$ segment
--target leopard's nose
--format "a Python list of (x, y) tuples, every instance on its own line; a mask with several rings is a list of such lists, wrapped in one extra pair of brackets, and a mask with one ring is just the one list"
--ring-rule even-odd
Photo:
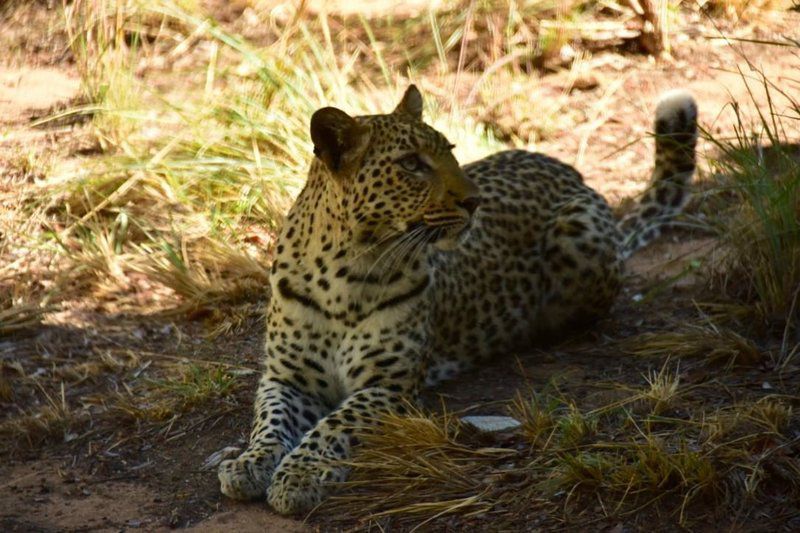
[(471, 196), (456, 202), (458, 206), (464, 208), (471, 216), (476, 210), (480, 204), (480, 198), (477, 196)]

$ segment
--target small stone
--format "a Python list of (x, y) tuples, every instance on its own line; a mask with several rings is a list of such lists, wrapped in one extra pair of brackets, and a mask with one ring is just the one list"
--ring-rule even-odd
[(461, 418), (461, 421), (481, 431), (488, 432), (497, 432), (506, 431), (519, 428), (521, 424), (520, 422), (513, 418), (505, 416), (467, 416)]

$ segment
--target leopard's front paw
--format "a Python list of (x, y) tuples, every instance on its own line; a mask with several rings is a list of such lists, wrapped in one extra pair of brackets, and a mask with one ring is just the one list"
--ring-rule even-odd
[(246, 451), (237, 458), (223, 461), (219, 466), (218, 473), (220, 484), (221, 492), (232, 499), (241, 500), (252, 500), (264, 498), (274, 470), (274, 462), (268, 455), (259, 455)]
[(270, 506), (276, 511), (282, 514), (296, 514), (309, 511), (322, 502), (328, 494), (332, 483), (344, 481), (345, 474), (343, 469), (331, 467), (326, 461), (317, 460), (305, 461), (300, 457), (287, 456), (275, 472), (272, 482), (267, 491), (267, 499)]

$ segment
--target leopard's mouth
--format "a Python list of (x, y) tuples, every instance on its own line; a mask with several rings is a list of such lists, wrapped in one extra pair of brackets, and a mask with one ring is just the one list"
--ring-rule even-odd
[(405, 233), (419, 232), (424, 236), (428, 244), (443, 250), (449, 250), (455, 248), (463, 239), (467, 233), (471, 224), (471, 218), (453, 218), (446, 220), (437, 220), (435, 224), (430, 224), (424, 220), (420, 220), (409, 223)]

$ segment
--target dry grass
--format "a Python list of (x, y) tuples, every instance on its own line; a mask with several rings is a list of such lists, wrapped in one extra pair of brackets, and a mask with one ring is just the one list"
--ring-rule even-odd
[[(310, 150), (306, 132), (307, 117), (320, 105), (335, 104), (354, 112), (377, 112), (413, 78), (430, 94), (428, 116), (446, 129), (460, 152), (471, 159), (502, 147), (493, 137), (525, 144), (570, 127), (583, 118), (565, 107), (566, 98), (546, 98), (547, 106), (538, 106), (535, 123), (520, 114), (541, 70), (573, 65), (576, 80), (585, 52), (635, 41), (635, 8), (594, 2), (542, 3), (453, 3), (395, 18), (313, 13), (303, 4), (274, 12), (254, 1), (241, 4), (249, 13), (224, 25), (213, 19), (214, 13), (199, 2), (80, 0), (64, 4), (64, 29), (81, 78), (85, 103), (69, 113), (91, 118), (90, 131), (101, 151), (76, 165), (53, 167), (35, 190), (25, 216), (36, 206), (46, 231), (19, 247), (56, 254), (51, 271), (37, 273), (51, 282), (49, 302), (87, 293), (114, 309), (141, 305), (146, 299), (156, 308), (207, 312), (220, 305), (262, 298), (276, 227), (303, 179)], [(403, 53), (385, 44), (406, 42)], [(8, 233), (25, 233), (19, 222)], [(18, 314), (28, 316), (31, 309), (22, 304)], [(452, 87), (469, 88), (463, 94)]]
[[(38, 244), (34, 238), (24, 237), (22, 245), (11, 244), (11, 238), (0, 244), (0, 252), (8, 261), (0, 267), (0, 336), (28, 329), (40, 324), (45, 314), (56, 308), (52, 301), (53, 295), (46, 278), (56, 275), (49, 264), (54, 252), (49, 250), (33, 253), (26, 246), (38, 249)], [(3, 220), (0, 235), (8, 230), (28, 226), (24, 222), (16, 220)]]
[[(152, 358), (156, 353), (144, 360), (132, 351), (99, 351), (90, 361), (65, 363), (27, 376), (21, 365), (0, 368), (0, 394), (4, 395), (3, 401), (11, 400), (31, 390), (44, 401), (26, 410), (18, 408), (0, 421), (0, 435), (4, 439), (2, 450), (9, 451), (36, 449), (42, 445), (81, 441), (87, 437), (105, 438), (125, 430), (136, 429), (128, 437), (146, 438), (163, 431), (169, 432), (182, 417), (206, 407), (216, 416), (226, 409), (224, 402), (242, 384), (234, 379), (232, 368), (211, 363), (191, 363), (178, 360)], [(93, 383), (94, 387), (85, 388), (86, 383)]]
[(2, 303), (3, 307), (0, 311), (0, 335), (6, 335), (14, 332), (31, 328), (40, 323), (43, 315), (48, 311), (48, 307), (44, 307), (39, 303), (35, 303), (21, 302), (12, 298), (7, 298)]
[(789, 332), (797, 329), (799, 312), (798, 289), (800, 285), (800, 222), (797, 215), (800, 210), (800, 159), (795, 136), (800, 125), (800, 102), (757, 71), (758, 81), (769, 102), (752, 121), (740, 113), (738, 104), (734, 104), (738, 125), (734, 138), (711, 138), (722, 155), (714, 163), (726, 204), (711, 220), (721, 239), (721, 259), (712, 266), (711, 285), (733, 301), (748, 309), (756, 327)]
[(713, 326), (682, 327), (679, 331), (668, 331), (648, 333), (627, 339), (621, 345), (622, 351), (636, 356), (660, 358), (669, 357), (696, 359), (710, 365), (720, 365), (730, 368), (736, 365), (755, 365), (765, 360), (766, 356), (753, 341), (730, 329)]
[[(670, 378), (663, 371), (648, 379), (643, 391), (618, 402), (587, 411), (542, 396), (515, 402), (511, 411), (524, 424), (521, 432), (511, 436), (476, 435), (463, 429), (454, 415), (426, 415), (422, 413), (385, 419), (380, 432), (364, 436), (364, 444), (352, 461), (352, 480), (316, 513), (332, 513), (365, 527), (426, 529), (441, 527), (460, 528), (577, 527), (597, 520), (586, 508), (601, 505), (601, 515), (610, 520), (644, 520), (654, 512), (663, 513), (685, 527), (734, 511), (743, 502), (774, 496), (776, 490), (785, 497), (796, 497), (800, 488), (795, 474), (800, 467), (793, 430), (800, 421), (788, 402), (771, 396), (715, 410), (682, 401), (685, 416), (661, 417), (665, 390), (670, 402), (676, 400)], [(659, 396), (650, 409), (641, 412), (624, 407), (634, 405), (658, 389)]]
[(237, 385), (232, 376), (226, 369), (218, 367), (202, 367), (191, 363), (170, 368), (165, 377), (156, 379), (144, 379), (133, 394), (122, 394), (112, 397), (112, 401), (102, 400), (106, 409), (119, 422), (128, 422), (137, 426), (146, 425), (161, 427), (161, 423), (173, 424), (178, 417), (216, 399), (222, 398), (232, 392)]
[[(564, 111), (565, 99), (551, 99), (550, 108), (538, 107), (536, 124), (520, 119), (507, 124), (502, 117), (520, 108), (519, 101), (530, 96), (531, 83), (517, 84), (513, 80), (530, 78), (535, 85), (537, 71), (580, 63), (582, 53), (561, 54), (564, 44), (588, 50), (617, 46), (633, 38), (625, 27), (638, 16), (627, 6), (611, 7), (593, 2), (543, 3), (452, 3), (399, 18), (313, 13), (302, 4), (274, 12), (257, 2), (241, 3), (248, 14), (221, 25), (205, 5), (193, 1), (77, 0), (63, 5), (64, 29), (82, 81), (84, 104), (55, 118), (90, 117), (90, 130), (100, 152), (70, 166), (55, 166), (35, 190), (33, 205), (47, 216), (36, 217), (48, 227), (35, 244), (23, 244), (38, 254), (44, 247), (57, 254), (55, 270), (47, 273), (53, 301), (87, 293), (112, 309), (138, 307), (147, 299), (154, 308), (208, 312), (221, 304), (261, 299), (276, 228), (303, 180), (310, 150), (306, 133), (308, 116), (319, 106), (335, 104), (355, 113), (384, 111), (384, 102), (402, 92), (409, 78), (420, 82), (429, 95), (427, 117), (447, 134), (470, 159), (502, 148), (493, 136), (527, 143), (569, 126), (581, 117)], [(406, 42), (403, 52), (385, 44)], [(452, 86), (470, 88), (464, 95), (452, 90)], [(11, 233), (23, 233), (19, 225)]]
[[(488, 513), (502, 494), (489, 490), (501, 479), (489, 480), (499, 475), (492, 466), (516, 456), (515, 450), (468, 445), (461, 437), (466, 433), (456, 418), (449, 415), (435, 416), (415, 412), (408, 416), (393, 416), (383, 419), (380, 432), (363, 435), (363, 447), (351, 463), (355, 470), (351, 480), (346, 483), (346, 493), (337, 495), (323, 505), (326, 509), (335, 508), (338, 514), (347, 509), (349, 518), (364, 518), (374, 520), (389, 516), (397, 517), (399, 524), (413, 524), (418, 528), (437, 518), (455, 514), (467, 517)], [(508, 484), (506, 489), (511, 490), (513, 485)]]
[[(131, 274), (139, 274), (164, 292), (164, 298), (184, 302), (177, 309), (213, 308), (221, 303), (263, 298), (275, 227), (301, 185), (310, 151), (306, 131), (307, 116), (322, 104), (336, 103), (353, 112), (379, 111), (380, 91), (370, 101), (345, 81), (353, 59), (342, 60), (330, 41), (320, 43), (314, 36), (327, 19), (309, 22), (297, 20), (281, 30), (284, 37), (262, 49), (255, 47), (221, 28), (199, 10), (172, 1), (115, 3), (97, 0), (74, 2), (66, 8), (67, 27), (83, 78), (85, 95), (94, 103), (79, 112), (92, 112), (95, 133), (109, 154), (76, 173), (63, 175), (55, 191), (60, 200), (55, 208), (65, 228), (58, 237), (71, 242), (71, 262), (81, 267), (80, 275), (102, 295), (131, 291)], [(466, 148), (486, 142), (466, 121), (462, 136)], [(161, 85), (175, 82), (178, 89), (168, 93), (148, 89), (150, 79)], [(388, 93), (398, 92), (403, 82), (386, 79)], [(291, 35), (293, 53), (285, 51)], [(188, 76), (198, 82), (185, 83)]]
[(674, 373), (669, 367), (669, 360), (667, 360), (660, 370), (650, 370), (648, 374), (644, 376), (647, 386), (642, 394), (642, 398), (650, 405), (650, 409), (653, 415), (658, 416), (667, 411), (673, 411), (680, 402), (681, 396), (684, 392), (681, 387), (679, 367), (675, 368)]

